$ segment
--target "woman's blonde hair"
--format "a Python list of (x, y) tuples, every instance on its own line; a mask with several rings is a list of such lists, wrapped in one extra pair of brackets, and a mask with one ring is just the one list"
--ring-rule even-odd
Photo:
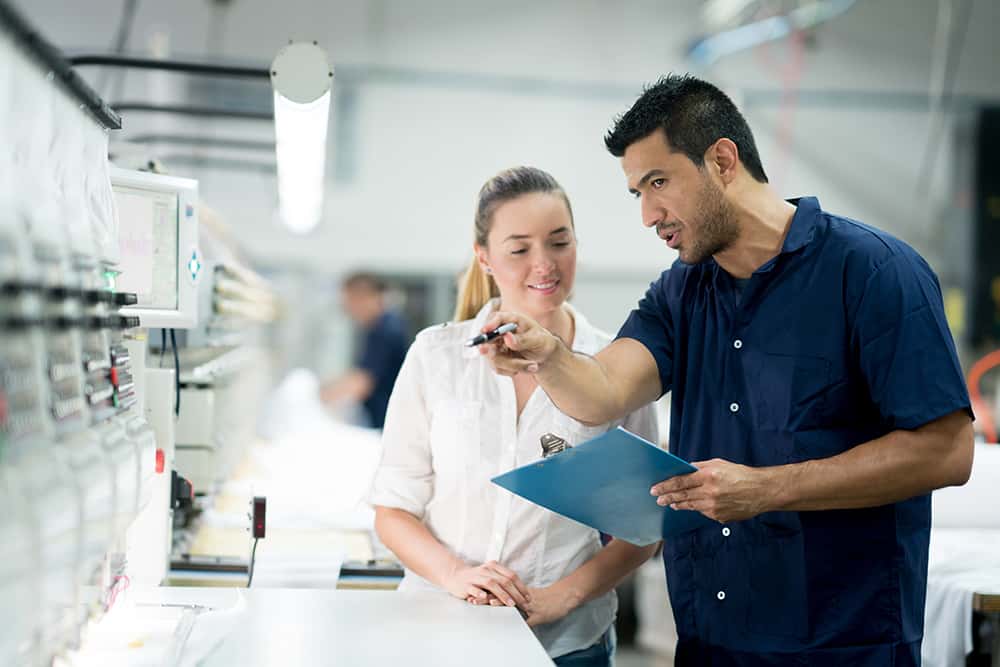
[[(474, 222), (474, 238), (477, 245), (486, 248), (494, 212), (500, 205), (525, 194), (540, 193), (551, 193), (559, 195), (566, 204), (572, 225), (573, 215), (569, 200), (559, 183), (547, 172), (534, 167), (518, 166), (500, 172), (488, 180), (480, 189)], [(454, 321), (472, 319), (490, 299), (499, 296), (499, 290), (493, 278), (484, 273), (475, 255), (460, 280)]]

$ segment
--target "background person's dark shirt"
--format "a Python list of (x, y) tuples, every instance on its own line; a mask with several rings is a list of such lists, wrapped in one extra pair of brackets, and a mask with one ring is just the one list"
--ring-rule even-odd
[(410, 341), (405, 323), (399, 315), (391, 311), (385, 311), (368, 329), (363, 332), (356, 367), (365, 370), (373, 376), (374, 384), (372, 392), (362, 405), (372, 427), (381, 429), (384, 423), (387, 406), (397, 375), (405, 357)]

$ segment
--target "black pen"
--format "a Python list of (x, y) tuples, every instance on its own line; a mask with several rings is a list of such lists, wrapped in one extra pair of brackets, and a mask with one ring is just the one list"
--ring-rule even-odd
[(504, 334), (517, 330), (517, 323), (506, 323), (493, 330), (486, 333), (481, 333), (471, 339), (467, 340), (465, 344), (468, 347), (479, 345), (490, 341)]

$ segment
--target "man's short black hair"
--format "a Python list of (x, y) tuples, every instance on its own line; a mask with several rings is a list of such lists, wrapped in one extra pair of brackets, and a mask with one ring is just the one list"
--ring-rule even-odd
[(348, 289), (363, 288), (380, 294), (386, 291), (387, 285), (383, 278), (372, 272), (366, 271), (354, 271), (346, 276), (342, 282), (342, 287)]
[(614, 126), (605, 137), (606, 148), (616, 157), (622, 157), (627, 147), (662, 128), (672, 149), (685, 155), (699, 167), (703, 165), (704, 155), (708, 148), (720, 138), (728, 138), (736, 144), (741, 162), (754, 179), (763, 183), (768, 182), (750, 129), (746, 121), (730, 98), (712, 84), (688, 75), (667, 75), (648, 87), (628, 111), (616, 119)]

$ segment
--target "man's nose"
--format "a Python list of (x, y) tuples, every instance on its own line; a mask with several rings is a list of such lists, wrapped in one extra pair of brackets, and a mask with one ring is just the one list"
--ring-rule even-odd
[(662, 206), (658, 204), (650, 198), (642, 198), (641, 212), (643, 225), (647, 227), (654, 227), (665, 219), (666, 213)]

